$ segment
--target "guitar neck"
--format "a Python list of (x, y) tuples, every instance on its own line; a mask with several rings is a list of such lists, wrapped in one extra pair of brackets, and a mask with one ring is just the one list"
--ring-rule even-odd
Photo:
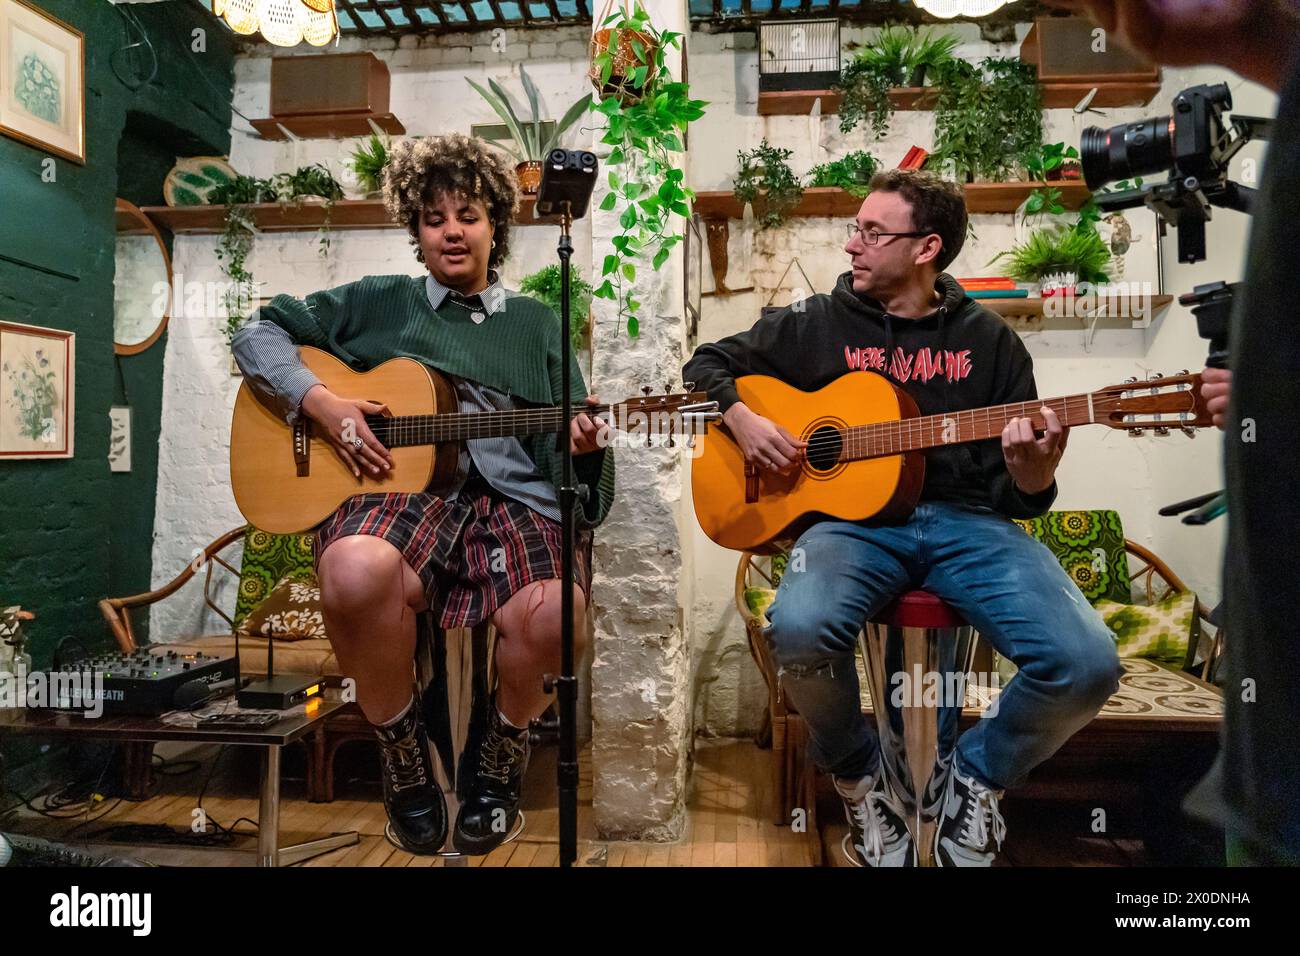
[[(426, 415), (388, 416), (367, 415), (366, 422), (379, 441), (388, 448), (433, 444), (489, 437), (521, 437), (534, 434), (557, 433), (566, 430), (561, 407), (539, 407), (504, 411), (452, 413)], [(607, 405), (590, 405), (574, 402), (572, 415), (585, 414), (607, 414), (611, 407)]]
[(840, 457), (845, 460), (859, 460), (893, 455), (940, 446), (978, 441), (1000, 436), (1007, 423), (1014, 418), (1029, 418), (1037, 431), (1046, 428), (1040, 409), (1044, 406), (1051, 408), (1066, 427), (1096, 422), (1093, 394), (1084, 394), (1031, 401), (851, 427), (843, 430), (844, 453)]

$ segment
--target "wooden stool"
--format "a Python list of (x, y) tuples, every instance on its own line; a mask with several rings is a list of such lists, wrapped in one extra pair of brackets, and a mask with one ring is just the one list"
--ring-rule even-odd
[[(973, 629), (954, 609), (927, 591), (907, 591), (872, 617), (860, 637), (873, 708), (880, 739), (882, 765), (890, 785), (905, 810), (920, 866), (933, 866), (933, 841), (965, 696), (965, 681), (975, 646)], [(923, 798), (933, 777), (939, 801), (928, 806)]]

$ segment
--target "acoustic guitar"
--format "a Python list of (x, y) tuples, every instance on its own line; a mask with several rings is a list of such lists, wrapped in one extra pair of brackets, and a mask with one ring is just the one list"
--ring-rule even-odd
[(815, 392), (804, 392), (765, 375), (740, 376), (735, 383), (745, 405), (808, 443), (798, 469), (787, 475), (747, 466), (742, 451), (723, 424), (707, 428), (691, 470), (695, 512), (705, 534), (723, 548), (771, 554), (822, 517), (853, 521), (874, 518), (904, 520), (916, 506), (924, 480), (924, 449), (997, 437), (1012, 418), (1029, 417), (1037, 431), (1046, 428), (1039, 408), (1049, 406), (1065, 426), (1100, 424), (1138, 434), (1149, 428), (1162, 435), (1174, 427), (1189, 433), (1212, 422), (1201, 396), (1199, 375), (1155, 376), (1141, 384), (1135, 379), (1090, 393), (922, 417), (909, 394), (875, 372), (854, 371)]
[[(242, 384), (235, 402), (231, 433), (230, 473), (237, 508), (253, 526), (271, 533), (300, 533), (321, 523), (350, 496), (371, 492), (421, 492), (456, 475), (461, 443), (467, 439), (569, 432), (560, 407), (540, 406), (508, 411), (459, 412), (453, 385), (447, 378), (422, 363), (408, 358), (394, 358), (364, 373), (355, 372), (328, 352), (305, 346), (299, 350), (302, 361), (334, 394), (386, 404), (391, 415), (365, 415), (366, 424), (392, 455), (392, 470), (375, 477), (365, 471), (357, 478), (305, 415), (292, 427), (257, 398), (247, 383)], [(652, 395), (646, 386), (642, 395), (614, 405), (573, 404), (573, 414), (599, 415), (614, 427), (632, 434), (665, 435), (670, 446), (677, 431), (695, 433), (698, 424), (719, 418), (717, 407), (704, 393), (689, 393)]]

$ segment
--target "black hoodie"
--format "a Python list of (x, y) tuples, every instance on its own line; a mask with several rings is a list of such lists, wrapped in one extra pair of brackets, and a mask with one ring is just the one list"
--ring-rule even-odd
[[(849, 371), (868, 370), (887, 375), (915, 400), (922, 416), (1037, 399), (1030, 355), (1017, 335), (994, 313), (967, 296), (951, 275), (939, 274), (935, 287), (944, 300), (935, 312), (913, 320), (885, 313), (877, 301), (853, 291), (851, 271), (839, 276), (832, 294), (817, 294), (762, 319), (749, 330), (699, 347), (683, 369), (684, 380), (696, 383), (724, 412), (739, 399), (733, 379), (747, 374), (767, 374), (804, 391), (818, 390)], [(1007, 472), (999, 438), (978, 442), (927, 449), (926, 473), (921, 500), (948, 501), (992, 509), (1014, 518), (1036, 517), (1048, 509), (1057, 495), (1056, 483), (1035, 496), (1020, 492)]]

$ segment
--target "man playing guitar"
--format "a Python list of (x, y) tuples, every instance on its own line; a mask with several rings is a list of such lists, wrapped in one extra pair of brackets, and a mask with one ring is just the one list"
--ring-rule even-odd
[[(416, 494), (365, 492), (364, 479), (382, 476), (393, 466), (392, 456), (367, 427), (364, 416), (384, 413), (385, 405), (331, 393), (299, 359), (297, 345), (322, 347), (360, 371), (402, 354), (433, 366), (452, 380), (461, 411), (494, 411), (561, 403), (561, 348), (570, 348), (552, 311), (537, 301), (505, 291), (493, 269), (506, 258), (518, 183), (507, 163), (478, 140), (454, 134), (398, 143), (384, 174), (384, 197), (390, 216), (407, 227), (426, 276), (374, 276), (300, 299), (277, 295), (233, 341), (234, 355), (251, 388), (292, 423), (302, 414), (313, 420), (358, 480), (358, 491), (316, 530), (314, 547), (327, 632), (343, 674), (356, 678), (357, 702), (381, 743), (384, 795), (392, 838), (411, 853), (436, 853), (449, 831), (445, 801), (432, 773), (427, 737), (412, 686), (417, 614), (431, 608), (443, 627), (470, 627), (489, 619), (499, 635), (496, 657), (498, 679), (468, 793), (454, 826), (453, 845), (463, 853), (485, 854), (504, 840), (515, 826), (528, 749), (528, 724), (549, 705), (541, 678), (560, 667), (561, 599), (560, 461), (555, 435), (479, 438), (465, 442), (454, 482)], [(588, 485), (591, 494), (575, 509), (581, 544), (575, 559), (575, 654), (582, 654), (590, 579), (590, 530), (604, 520), (612, 500), (615, 463), (602, 438), (607, 426), (582, 413), (568, 431), (576, 481)], [(586, 390), (574, 361), (574, 402), (582, 402)]]
[[(1053, 410), (1042, 408), (1046, 429), (1038, 436), (1028, 418), (1011, 419), (998, 439), (929, 449), (920, 504), (903, 522), (819, 520), (799, 536), (771, 607), (767, 632), (784, 690), (809, 727), (814, 758), (843, 799), (859, 866), (909, 866), (917, 861), (898, 796), (897, 755), (885, 754), (861, 711), (853, 645), (865, 621), (902, 591), (923, 587), (957, 609), (1019, 672), (1002, 691), (996, 715), (970, 728), (918, 798), (929, 812), (939, 811), (934, 857), (943, 866), (990, 866), (1005, 832), (997, 800), (1093, 718), (1117, 687), (1121, 671), (1113, 636), (1053, 555), (1011, 521), (1046, 512), (1057, 494), (1054, 476), (1069, 434)], [(923, 416), (1037, 399), (1030, 356), (1019, 338), (997, 315), (970, 299), (944, 269), (958, 255), (968, 229), (962, 188), (912, 170), (877, 173), (844, 248), (851, 264), (830, 294), (816, 294), (758, 322), (749, 330), (698, 348), (683, 373), (718, 402), (726, 425), (751, 466), (787, 474), (800, 467), (807, 444), (740, 402), (734, 378), (759, 373), (811, 392), (854, 369), (884, 374), (909, 393)]]

